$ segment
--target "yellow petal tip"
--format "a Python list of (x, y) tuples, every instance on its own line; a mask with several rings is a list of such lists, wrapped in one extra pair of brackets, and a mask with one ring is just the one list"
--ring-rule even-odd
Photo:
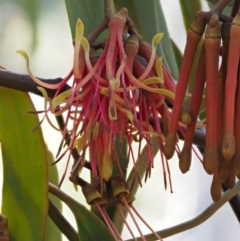
[(152, 44), (155, 48), (156, 47), (158, 43), (159, 43), (162, 38), (164, 34), (165, 33), (159, 33), (157, 34), (153, 37)]

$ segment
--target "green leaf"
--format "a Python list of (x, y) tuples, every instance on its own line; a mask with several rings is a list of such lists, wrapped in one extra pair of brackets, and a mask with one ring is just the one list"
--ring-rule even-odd
[(49, 183), (49, 192), (50, 192), (55, 195), (60, 199), (70, 208), (74, 215), (77, 223), (78, 228), (79, 240), (84, 241), (114, 241), (114, 240), (110, 233), (104, 224), (104, 223), (85, 207), (63, 192), (53, 185)]
[(179, 1), (183, 17), (184, 23), (184, 24), (186, 31), (188, 30), (195, 17), (196, 13), (200, 10), (201, 10), (201, 1), (199, 0), (192, 1), (186, 0), (181, 0)]
[(173, 41), (172, 42), (173, 49), (175, 56), (176, 62), (179, 69), (180, 69), (182, 61), (182, 54), (176, 43)]
[(71, 31), (72, 35), (72, 38), (75, 38), (75, 29), (78, 17), (79, 18), (80, 18), (84, 24), (85, 29), (84, 32), (84, 36), (87, 36), (95, 26), (101, 22), (104, 18), (104, 9), (103, 2), (105, 1), (99, 0), (69, 0), (65, 0)]
[[(115, 147), (116, 153), (118, 157), (118, 160), (116, 160), (115, 159), (115, 164), (118, 161), (119, 161), (120, 166), (124, 176), (126, 177), (127, 167), (128, 160), (127, 159), (127, 139), (123, 137), (121, 141), (121, 139), (119, 135), (117, 135), (115, 141)], [(113, 176), (117, 174), (119, 174), (119, 167), (116, 165), (114, 165), (113, 168)]]
[[(53, 241), (57, 240), (58, 241), (62, 240), (62, 236), (61, 233), (65, 235), (69, 241), (79, 241), (78, 234), (61, 213), (62, 209), (62, 203), (60, 199), (54, 195), (50, 193), (49, 194), (49, 210), (48, 215), (49, 217), (47, 223), (47, 227), (45, 239), (47, 241)], [(49, 150), (48, 152), (49, 174), (49, 181), (57, 186), (59, 182), (59, 177), (56, 165), (51, 165), (55, 160), (53, 155)]]
[(0, 87), (0, 139), (2, 152), (4, 177), (3, 182), (3, 194), (2, 213), (9, 217), (10, 241), (21, 240), (41, 241), (44, 239), (48, 209), (48, 190), (47, 155), (41, 129), (39, 128), (32, 134), (32, 129), (39, 123), (37, 115), (28, 114), (27, 111), (35, 109), (28, 94), (18, 91)]
[(178, 67), (176, 62), (170, 37), (161, 4), (159, 0), (140, 0), (142, 1), (136, 0), (113, 0), (116, 7), (116, 11), (123, 7), (128, 8), (129, 16), (132, 20), (136, 29), (142, 36), (144, 41), (151, 43), (152, 39), (156, 33), (164, 32), (164, 36), (161, 42), (158, 46), (157, 52), (159, 56), (164, 56), (164, 64), (169, 67), (174, 78), (178, 79), (178, 74), (179, 72)]
[[(56, 226), (49, 216), (47, 220), (47, 225), (45, 239), (47, 241), (56, 241), (54, 240), (60, 241), (62, 240), (62, 236), (60, 231)], [(51, 165), (54, 161), (55, 160), (53, 155), (48, 149), (48, 162), (49, 176), (49, 180), (50, 182), (56, 184), (54, 185), (58, 185), (59, 180), (58, 171), (56, 165)], [(62, 209), (62, 203), (60, 199), (53, 195), (49, 193), (49, 197), (56, 207), (60, 212)]]
[[(204, 39), (201, 39), (198, 45), (194, 58), (192, 65), (190, 74), (188, 84), (188, 92), (190, 92), (191, 93), (193, 89), (196, 76), (197, 68), (199, 59), (202, 46), (203, 40)], [(184, 104), (187, 103), (189, 103), (189, 101), (185, 101)], [(190, 100), (190, 98), (186, 98), (186, 100)], [(189, 106), (189, 104), (186, 104), (186, 106)]]

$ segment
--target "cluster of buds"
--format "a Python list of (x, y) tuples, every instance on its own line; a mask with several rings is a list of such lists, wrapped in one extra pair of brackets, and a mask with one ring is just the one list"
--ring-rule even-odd
[[(239, 43), (240, 39), (240, 10), (233, 19), (217, 13), (213, 11), (210, 14), (198, 13), (188, 32), (187, 42), (185, 50), (178, 83), (176, 89), (175, 105), (173, 109), (164, 151), (167, 159), (171, 158), (174, 152), (176, 140), (176, 133), (182, 109), (182, 105), (184, 98), (192, 65), (196, 52), (198, 46), (201, 47), (201, 51), (198, 63), (193, 90), (191, 96), (189, 111), (191, 118), (191, 122), (187, 126), (184, 136), (184, 145), (179, 157), (179, 165), (183, 174), (189, 170), (191, 162), (191, 152), (194, 130), (195, 130), (200, 107), (203, 95), (206, 100), (206, 139), (203, 158), (203, 166), (206, 172), (213, 175), (213, 179), (211, 189), (211, 194), (214, 201), (219, 201), (222, 191), (222, 183), (226, 184), (228, 188), (232, 188), (235, 183), (235, 176), (240, 178), (240, 133), (238, 123), (240, 119), (240, 78), (239, 65), (240, 47)], [(206, 36), (203, 41), (199, 43), (204, 31)]]
[[(163, 154), (163, 149), (165, 138), (169, 132), (168, 128), (171, 116), (171, 112), (167, 104), (174, 105), (175, 93), (175, 83), (167, 68), (162, 65), (162, 57), (156, 56), (156, 47), (164, 34), (155, 34), (151, 45), (143, 41), (141, 36), (137, 32), (128, 16), (128, 10), (123, 8), (110, 18), (108, 24), (108, 38), (104, 41), (98, 42), (94, 40), (89, 42), (83, 35), (84, 31), (84, 26), (80, 19), (76, 23), (76, 34), (74, 42), (74, 56), (73, 67), (69, 75), (58, 84), (44, 83), (32, 74), (29, 67), (29, 60), (27, 54), (23, 51), (17, 51), (27, 59), (28, 73), (35, 82), (40, 85), (39, 89), (45, 98), (45, 116), (49, 122), (56, 130), (60, 130), (63, 136), (60, 144), (57, 162), (68, 152), (67, 166), (73, 151), (77, 149), (79, 156), (72, 169), (70, 179), (75, 184), (81, 187), (88, 203), (95, 206), (99, 211), (116, 240), (122, 240), (104, 209), (107, 204), (111, 204), (117, 207), (121, 216), (121, 210), (118, 204), (123, 204), (131, 216), (133, 212), (143, 221), (132, 205), (133, 198), (125, 183), (123, 169), (127, 168), (128, 160), (132, 159), (135, 172), (135, 180), (141, 181), (138, 171), (142, 148), (144, 142), (146, 149), (146, 165), (145, 180), (150, 176), (154, 158), (152, 136), (157, 141), (163, 168), (165, 189), (169, 178), (170, 190), (172, 192), (169, 166)], [(52, 124), (48, 115), (49, 111), (56, 116), (65, 115), (65, 124), (62, 130)], [(78, 176), (81, 169), (87, 166), (91, 171), (93, 184), (88, 184)], [(126, 163), (120, 162), (118, 153), (124, 153), (124, 143), (127, 143)], [(57, 90), (54, 98), (49, 98), (44, 88)], [(72, 76), (73, 82), (69, 90), (61, 91)], [(138, 144), (137, 153), (133, 149), (133, 141)], [(143, 241), (145, 240), (139, 228), (138, 229)], [(63, 146), (67, 139), (67, 147)], [(67, 171), (67, 167), (62, 179), (61, 183)], [(107, 198), (104, 198), (104, 193), (107, 193)], [(155, 235), (159, 241), (160, 236)], [(118, 192), (120, 182), (120, 194)]]

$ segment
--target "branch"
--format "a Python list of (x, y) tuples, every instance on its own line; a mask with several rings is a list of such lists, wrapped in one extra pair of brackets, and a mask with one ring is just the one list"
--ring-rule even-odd
[[(211, 217), (215, 212), (219, 209), (227, 202), (237, 194), (240, 192), (240, 181), (238, 181), (234, 187), (233, 189), (229, 190), (224, 193), (219, 201), (215, 203), (213, 203), (205, 210), (199, 215), (197, 217), (183, 223), (157, 232), (157, 234), (163, 238), (167, 238), (168, 237), (185, 231), (193, 228), (201, 224)], [(156, 240), (156, 237), (152, 234), (148, 234), (150, 235), (145, 235), (146, 240), (148, 241), (152, 241)], [(136, 239), (139, 241), (142, 240), (140, 237)], [(126, 241), (132, 241), (134, 240), (130, 239)]]
[(234, 18), (236, 15), (239, 9), (240, 5), (240, 1), (239, 0), (235, 0), (234, 3), (233, 7), (232, 8), (231, 16)]
[[(240, 194), (237, 195), (233, 197), (233, 198), (229, 200), (229, 203), (235, 215), (239, 222), (240, 224)], [(224, 183), (223, 182), (222, 187), (222, 188), (225, 193), (228, 189)]]
[[(42, 96), (41, 92), (37, 89), (38, 85), (31, 79), (29, 75), (15, 73), (8, 71), (0, 69), (0, 86), (9, 88), (25, 92), (29, 92)], [(45, 79), (39, 78), (43, 82), (55, 84), (61, 82), (62, 78), (49, 79)], [(54, 90), (46, 89), (47, 92), (49, 97), (53, 97), (56, 91), (57, 90)], [(59, 92), (62, 92), (69, 89), (71, 87), (67, 85)]]
[(59, 229), (68, 239), (70, 241), (79, 241), (78, 234), (76, 231), (66, 219), (54, 204), (49, 198), (49, 207), (48, 214), (51, 219), (54, 223)]
[(214, 7), (211, 12), (213, 13), (214, 12), (218, 14), (222, 12), (223, 10), (231, 0), (219, 0)]

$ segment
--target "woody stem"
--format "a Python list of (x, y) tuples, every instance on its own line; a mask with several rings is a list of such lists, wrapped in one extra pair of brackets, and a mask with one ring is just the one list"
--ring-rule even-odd
[(216, 4), (212, 10), (212, 12), (214, 12), (218, 14), (222, 12), (223, 10), (231, 0), (219, 0)]
[(107, 28), (108, 24), (108, 23), (107, 19), (105, 19), (97, 25), (91, 32), (88, 36), (87, 38), (90, 45), (94, 42), (95, 42), (99, 35)]
[(235, 16), (237, 13), (239, 9), (240, 5), (240, 0), (235, 0), (234, 3), (233, 7), (232, 8), (231, 16), (234, 17), (235, 17)]

